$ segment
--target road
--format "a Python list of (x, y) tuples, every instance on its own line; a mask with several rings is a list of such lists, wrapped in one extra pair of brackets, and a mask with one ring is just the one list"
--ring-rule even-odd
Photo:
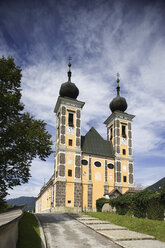
[(119, 246), (114, 243), (101, 235), (97, 233), (71, 217), (69, 215), (60, 213), (51, 213), (49, 214), (36, 214), (43, 228), (44, 233), (46, 238), (47, 248), (97, 248), (95, 247), (104, 248), (119, 248)]
[(13, 210), (0, 214), (0, 226), (1, 226), (15, 219), (20, 216), (21, 216), (22, 212), (22, 210), (20, 209), (16, 209), (18, 210)]

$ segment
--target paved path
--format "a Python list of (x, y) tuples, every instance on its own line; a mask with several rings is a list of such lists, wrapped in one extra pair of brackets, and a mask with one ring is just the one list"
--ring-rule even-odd
[(128, 230), (127, 228), (115, 225), (110, 223), (106, 221), (102, 221), (96, 218), (85, 215), (75, 214), (71, 214), (72, 217), (76, 219), (81, 223), (82, 223), (88, 227), (103, 235), (109, 239), (120, 245), (120, 247), (127, 248), (142, 248), (140, 247), (147, 248), (165, 248), (165, 242), (163, 242), (156, 240), (153, 236), (140, 233)]
[(0, 214), (0, 226), (1, 226), (9, 222), (10, 222), (20, 216), (21, 216), (22, 212), (22, 210), (20, 209), (16, 210), (13, 210)]
[(110, 240), (97, 233), (93, 230), (87, 227), (83, 224), (74, 219), (70, 216), (66, 214), (56, 213), (52, 213), (50, 214), (36, 214), (43, 228), (44, 233), (46, 238), (47, 248), (97, 248), (95, 247), (104, 248), (118, 248), (121, 247), (114, 243)]

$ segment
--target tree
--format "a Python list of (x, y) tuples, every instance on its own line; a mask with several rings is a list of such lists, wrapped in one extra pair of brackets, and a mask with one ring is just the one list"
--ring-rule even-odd
[(13, 57), (6, 58), (2, 57), (0, 60), (0, 204), (2, 203), (7, 194), (8, 189), (23, 183), (27, 183), (30, 177), (30, 167), (33, 159), (38, 156), (41, 160), (45, 160), (52, 152), (52, 145), (51, 136), (46, 130), (46, 123), (40, 120), (36, 120), (33, 116), (28, 113), (23, 112), (24, 106), (21, 102), (21, 68), (15, 65)]

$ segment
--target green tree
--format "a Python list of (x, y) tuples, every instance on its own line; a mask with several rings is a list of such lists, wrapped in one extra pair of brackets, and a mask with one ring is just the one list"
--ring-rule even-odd
[(40, 120), (36, 120), (30, 113), (24, 113), (24, 106), (21, 102), (21, 68), (14, 63), (14, 59), (10, 57), (6, 59), (3, 56), (0, 60), (0, 204), (2, 203), (7, 194), (8, 189), (21, 184), (27, 183), (30, 176), (30, 167), (33, 159), (38, 156), (41, 160), (45, 160), (52, 152), (52, 147), (51, 135), (45, 130), (46, 123)]

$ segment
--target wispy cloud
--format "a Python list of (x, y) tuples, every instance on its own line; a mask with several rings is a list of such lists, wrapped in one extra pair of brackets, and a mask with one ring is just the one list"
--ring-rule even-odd
[(9, 190), (9, 194), (7, 197), (7, 199), (14, 198), (22, 196), (34, 196), (36, 197), (39, 193), (41, 188), (49, 179), (53, 174), (54, 168), (54, 164), (51, 160), (51, 162), (44, 162), (37, 159), (35, 159), (32, 164), (31, 169), (31, 173), (32, 177), (30, 179), (28, 184), (24, 184), (20, 186), (16, 186), (13, 190)]
[[(53, 134), (55, 134), (55, 116), (53, 112), (56, 101), (59, 94), (60, 85), (67, 80), (67, 57), (71, 54), (73, 59), (72, 68), (72, 80), (78, 87), (80, 91), (79, 100), (85, 101), (85, 105), (82, 112), (82, 134), (86, 133), (92, 125), (97, 129), (104, 138), (106, 138), (106, 129), (103, 122), (111, 113), (109, 109), (109, 103), (116, 94), (115, 76), (118, 71), (121, 75), (121, 95), (126, 97), (128, 104), (128, 113), (136, 115), (133, 126), (133, 142), (135, 158), (138, 156), (157, 156), (162, 159), (162, 165), (159, 173), (160, 177), (165, 173), (165, 169), (163, 165), (163, 159), (161, 155), (165, 153), (164, 139), (165, 135), (164, 124), (165, 126), (165, 85), (164, 81), (165, 75), (165, 45), (164, 40), (165, 32), (163, 31), (164, 23), (163, 5), (160, 1), (140, 4), (139, 1), (128, 1), (93, 1), (88, 5), (78, 5), (76, 1), (61, 1), (55, 6), (52, 1), (48, 1), (47, 6), (39, 4), (35, 6), (33, 12), (28, 12), (32, 5), (27, 2), (26, 14), (19, 14), (22, 21), (19, 31), (15, 28), (18, 21), (15, 17), (19, 12), (15, 8), (5, 12), (7, 17), (3, 19), (6, 29), (15, 45), (9, 47), (9, 43), (3, 31), (0, 34), (0, 55), (10, 55), (14, 56), (23, 69), (22, 87), (23, 101), (25, 103), (26, 109), (38, 118), (43, 119), (54, 129)], [(135, 180), (145, 183), (149, 181), (148, 176), (141, 172), (141, 169), (145, 167), (145, 159), (144, 163), (136, 164)], [(150, 170), (155, 170), (156, 166), (151, 160)], [(22, 45), (20, 43), (18, 37), (21, 37)], [(8, 21), (10, 16), (12, 21)], [(151, 177), (154, 175), (150, 173)]]

